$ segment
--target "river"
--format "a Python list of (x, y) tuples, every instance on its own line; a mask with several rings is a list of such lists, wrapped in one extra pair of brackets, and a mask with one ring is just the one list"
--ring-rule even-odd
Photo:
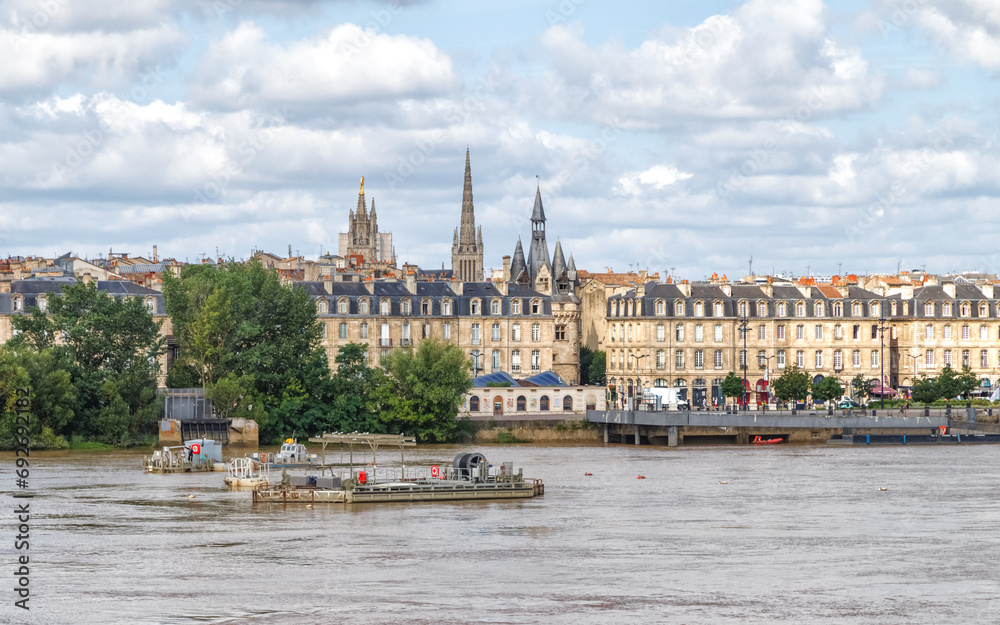
[[(478, 449), (492, 462), (509, 461), (546, 484), (544, 497), (511, 502), (328, 505), (313, 508), (251, 504), (251, 493), (227, 491), (221, 473), (146, 475), (140, 470), (141, 452), (39, 452), (32, 455), (30, 614), (15, 608), (9, 569), (14, 569), (11, 455), (0, 455), (7, 513), (0, 516), (6, 545), (1, 570), (8, 571), (0, 622), (47, 624), (126, 624), (527, 623), (605, 624), (894, 623), (1000, 623), (1000, 519), (998, 446), (788, 447), (484, 446), (474, 447), (425, 446), (407, 452), (407, 464), (449, 464), (456, 453)], [(399, 457), (384, 451), (378, 460), (387, 466)]]

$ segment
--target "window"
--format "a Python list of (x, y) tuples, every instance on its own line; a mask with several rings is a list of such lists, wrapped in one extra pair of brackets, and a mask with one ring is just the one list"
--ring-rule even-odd
[(785, 340), (785, 324), (778, 324), (776, 331), (776, 338), (779, 340)]
[(369, 303), (367, 299), (363, 299), (359, 301), (359, 314), (369, 314)]
[(390, 300), (380, 300), (380, 315), (390, 315), (390, 309), (391, 305)]
[(501, 354), (500, 350), (493, 349), (491, 357), (491, 370), (495, 372), (501, 370)]
[(480, 315), (480, 300), (473, 300), (471, 303), (471, 313), (469, 314), (476, 315)]
[[(320, 324), (320, 338), (322, 339), (326, 339), (327, 337), (327, 328), (326, 324)], [(65, 341), (65, 337), (64, 335), (64, 339)]]
[(663, 300), (658, 300), (655, 305), (656, 315), (665, 315), (665, 304)]
[(532, 300), (531, 305), (531, 314), (539, 314), (541, 310), (541, 304), (539, 300)]
[(759, 350), (757, 355), (758, 363), (758, 367), (763, 369), (766, 366), (767, 362), (766, 354), (765, 350)]
[[(540, 324), (536, 323), (533, 323), (531, 329), (531, 338), (532, 342), (536, 342), (540, 341)], [(629, 326), (630, 332), (631, 334), (631, 326)]]
[(746, 350), (740, 350), (739, 355), (739, 364), (740, 368), (745, 368), (747, 365), (747, 354)]
[(338, 335), (340, 339), (347, 339), (347, 322), (340, 322), (338, 325)]
[(796, 366), (800, 368), (804, 368), (804, 351), (798, 350), (796, 353)]
[(723, 350), (715, 350), (714, 355), (714, 365), (715, 369), (723, 369)]
[(470, 412), (478, 412), (480, 408), (480, 401), (478, 397), (472, 396), (470, 399), (469, 408)]
[(852, 336), (854, 340), (860, 340), (860, 325), (858, 324), (854, 324), (852, 330)]
[(402, 326), (402, 345), (406, 346), (410, 344), (411, 340), (410, 324), (405, 322)]
[(521, 371), (520, 354), (520, 350), (514, 349), (511, 353), (511, 371), (514, 373), (518, 373)]
[(880, 306), (878, 302), (872, 302), (870, 305), (870, 316), (875, 317), (880, 317)]
[(675, 339), (679, 342), (684, 340), (684, 328), (683, 324), (677, 324), (675, 330)]
[(833, 316), (838, 317), (843, 317), (843, 305), (840, 301), (833, 304)]
[(942, 307), (942, 315), (945, 316), (951, 316), (952, 312), (952, 306), (950, 302), (945, 302)]
[(722, 342), (723, 339), (722, 334), (722, 324), (716, 324), (714, 328), (714, 338), (715, 342)]
[(766, 326), (762, 324), (758, 326), (758, 339), (761, 340), (765, 340), (766, 338)]
[(519, 395), (516, 400), (516, 407), (517, 411), (522, 412), (526, 410), (526, 399), (523, 395)]
[(747, 309), (748, 310), (747, 306), (747, 302), (743, 301), (739, 303), (738, 309), (740, 317), (748, 317)]
[[(155, 300), (152, 298), (147, 298), (145, 301), (147, 311), (151, 313), (155, 312)], [(40, 311), (45, 312), (47, 307), (47, 300), (45, 297), (41, 297), (38, 304)]]
[(784, 302), (778, 302), (776, 309), (776, 313), (778, 317), (786, 317), (786, 306)]
[(451, 300), (446, 299), (441, 302), (442, 315), (451, 315)]
[(422, 327), (422, 331), (421, 335), (423, 339), (431, 338), (430, 337), (430, 325), (425, 323), (420, 327)]
[(543, 395), (539, 400), (539, 407), (540, 411), (549, 411), (549, 396)]
[(714, 305), (714, 316), (719, 317), (723, 317), (724, 311), (723, 304), (720, 302), (716, 302)]
[(616, 354), (615, 350), (610, 350), (611, 358), (611, 368), (615, 368), (616, 364)]
[(681, 370), (684, 366), (684, 354), (683, 350), (676, 350), (675, 355), (675, 367)]
[(935, 312), (934, 311), (934, 302), (926, 302), (924, 308), (925, 316), (934, 316)]
[(822, 302), (816, 302), (814, 306), (814, 317), (824, 317), (824, 306)]
[(971, 316), (971, 308), (969, 302), (963, 302), (960, 306), (960, 316), (967, 317)]
[(563, 399), (563, 411), (573, 411), (573, 401), (572, 396), (566, 395)]
[(663, 342), (665, 339), (664, 325), (661, 323), (656, 326), (656, 342)]
[(979, 336), (980, 340), (986, 340), (988, 337), (988, 333), (987, 328), (984, 324), (979, 327)]
[(501, 308), (499, 300), (491, 300), (491, 315), (499, 315)]
[(843, 356), (841, 350), (834, 350), (834, 370), (839, 371), (843, 369)]
[(943, 338), (947, 340), (952, 338), (952, 327), (949, 325), (945, 325), (943, 331)]
[(431, 302), (425, 299), (421, 301), (421, 316), (427, 316), (431, 314), (432, 306)]
[(665, 369), (665, 351), (661, 349), (656, 351), (655, 358), (656, 356), (656, 369)]
[(477, 323), (473, 323), (471, 329), (471, 345), (480, 345), (480, 325)]
[(785, 350), (777, 350), (777, 355), (776, 359), (778, 368), (781, 369), (785, 368), (786, 364), (786, 357)]
[(814, 338), (817, 339), (822, 339), (823, 337), (823, 326), (821, 325), (816, 325), (814, 329)]
[(962, 367), (970, 367), (970, 352), (967, 348), (962, 351)]
[(501, 340), (500, 329), (500, 323), (493, 323), (491, 327), (491, 341), (497, 342)]
[(815, 367), (820, 370), (823, 366), (823, 353), (820, 349), (815, 352)]
[(369, 338), (368, 335), (368, 323), (363, 321), (360, 325), (360, 338), (365, 339)]
[(695, 316), (700, 317), (704, 316), (704, 306), (702, 302), (696, 302), (695, 305)]
[(839, 340), (843, 338), (843, 326), (838, 324), (839, 325), (834, 326), (834, 339)]
[(897, 315), (897, 303), (896, 301), (892, 301), (890, 305), (891, 311), (890, 313), (892, 317)]
[(348, 314), (348, 301), (345, 299), (339, 299), (338, 302), (338, 314)]
[(610, 338), (611, 342), (616, 340), (617, 330), (617, 324), (611, 324), (610, 327)]
[(677, 301), (674, 308), (675, 308), (674, 312), (675, 316), (684, 316), (684, 301)]
[(804, 339), (804, 325), (800, 325), (802, 324), (796, 326), (796, 339)]
[(540, 358), (540, 350), (533, 350), (531, 357), (531, 368), (532, 372), (539, 372), (541, 359)]
[(514, 299), (510, 301), (511, 315), (517, 315), (521, 314), (521, 299)]
[(759, 302), (757, 309), (757, 317), (767, 317), (767, 305), (763, 302)]
[(925, 353), (925, 366), (930, 367), (934, 367), (934, 350), (928, 349)]
[(410, 309), (411, 304), (408, 299), (403, 299), (405, 300), (401, 300), (400, 307), (400, 315), (411, 315), (411, 307)]
[(877, 350), (872, 350), (870, 359), (871, 363), (871, 368), (875, 369), (879, 367), (880, 359), (880, 352)]
[[(631, 324), (630, 323), (627, 327), (628, 333), (628, 340), (631, 341), (633, 340), (633, 328)], [(534, 336), (534, 331), (533, 334)]]
[(965, 340), (969, 340), (970, 338), (970, 327), (967, 325), (963, 325), (961, 329), (962, 335), (961, 339)]
[(932, 325), (928, 323), (925, 327), (925, 339), (933, 339), (934, 337), (934, 329)]
[(857, 369), (861, 367), (861, 354), (860, 350), (854, 350), (852, 353), (852, 368)]
[(22, 298), (19, 296), (14, 296), (12, 299), (12, 312), (18, 312), (22, 310)]
[(703, 350), (695, 350), (695, 369), (704, 369), (704, 355)]
[(879, 328), (877, 324), (872, 324), (871, 327), (871, 337), (873, 340), (879, 338)]
[(566, 325), (555, 325), (555, 340), (562, 341), (566, 340)]
[(988, 368), (988, 351), (984, 349), (985, 350), (980, 350), (980, 368)]
[(446, 323), (442, 325), (442, 338), (446, 340), (451, 340), (451, 323)]
[[(519, 342), (521, 333), (520, 332), (520, 323), (514, 323), (511, 327), (511, 340), (514, 342)], [(614, 326), (612, 326), (612, 340), (614, 340)]]
[(944, 351), (944, 366), (952, 366), (952, 352), (949, 348)]
[(805, 304), (801, 302), (800, 302), (796, 304), (796, 316), (800, 317), (804, 317), (805, 315)]
[(852, 305), (852, 316), (857, 317), (861, 317), (861, 306), (860, 302), (853, 302)]
[(696, 324), (694, 329), (695, 331), (695, 342), (703, 342), (703, 326), (700, 324)]

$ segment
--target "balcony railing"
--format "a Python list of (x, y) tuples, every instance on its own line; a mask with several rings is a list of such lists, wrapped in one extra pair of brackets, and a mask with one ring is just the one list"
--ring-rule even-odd
[(409, 346), (411, 343), (411, 339), (407, 338), (402, 338), (400, 342), (401, 347), (402, 346)]
[(392, 345), (392, 339), (390, 338), (381, 338), (378, 344), (382, 347), (391, 347)]

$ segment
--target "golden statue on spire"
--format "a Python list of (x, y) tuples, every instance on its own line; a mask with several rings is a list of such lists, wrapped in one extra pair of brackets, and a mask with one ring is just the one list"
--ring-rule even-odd
[(363, 194), (364, 194), (364, 177), (362, 176), (360, 180), (360, 193)]

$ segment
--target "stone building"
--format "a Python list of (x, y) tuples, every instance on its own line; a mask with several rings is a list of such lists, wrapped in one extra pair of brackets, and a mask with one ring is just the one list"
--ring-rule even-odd
[(793, 364), (806, 371), (816, 381), (832, 375), (846, 386), (859, 373), (877, 385), (881, 375), (886, 387), (907, 389), (918, 375), (937, 376), (946, 364), (957, 370), (967, 365), (981, 380), (980, 394), (987, 394), (1000, 378), (1000, 300), (995, 297), (993, 284), (963, 284), (952, 282), (929, 286), (883, 284), (878, 291), (864, 289), (846, 280), (821, 285), (805, 278), (796, 283), (748, 284), (664, 284), (652, 282), (608, 298), (606, 343), (608, 380), (627, 394), (652, 386), (676, 387), (697, 406), (722, 401), (719, 386), (730, 370), (742, 376), (745, 362), (751, 401), (768, 401), (769, 380)]
[(470, 154), (467, 149), (460, 226), (455, 231), (452, 252), (452, 274), (459, 282), (478, 282), (484, 280), (483, 243), (481, 227), (477, 230), (475, 222), (471, 175)]
[(395, 257), (392, 242), (392, 234), (379, 232), (375, 204), (373, 198), (370, 213), (367, 207), (364, 188), (364, 178), (362, 178), (356, 209), (349, 212), (348, 233), (339, 233), (338, 242), (338, 255), (345, 258), (351, 258), (358, 267), (365, 263), (384, 263), (395, 264)]

